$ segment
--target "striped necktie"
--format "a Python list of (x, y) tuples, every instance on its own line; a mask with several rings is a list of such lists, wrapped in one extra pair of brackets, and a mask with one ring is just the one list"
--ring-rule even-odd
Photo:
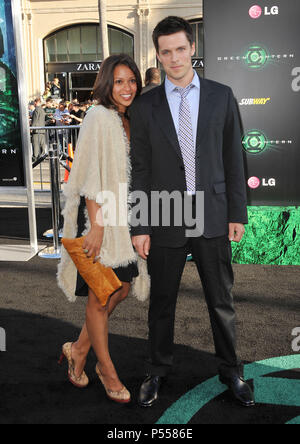
[(188, 194), (194, 194), (196, 191), (196, 171), (195, 148), (190, 105), (187, 97), (189, 93), (194, 86), (192, 83), (188, 87), (184, 88), (176, 87), (176, 91), (180, 93), (181, 97), (181, 100), (179, 112), (179, 129), (178, 138), (184, 163), (187, 187)]

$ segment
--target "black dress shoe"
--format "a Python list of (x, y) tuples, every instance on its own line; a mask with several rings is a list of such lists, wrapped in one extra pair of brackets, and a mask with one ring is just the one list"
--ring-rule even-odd
[(157, 402), (160, 388), (163, 381), (163, 378), (159, 376), (153, 376), (149, 375), (145, 380), (142, 385), (140, 389), (140, 391), (138, 399), (138, 404), (143, 407), (149, 407), (153, 406), (154, 403)]
[(220, 381), (229, 387), (231, 393), (236, 401), (241, 405), (245, 407), (251, 407), (255, 406), (255, 401), (253, 392), (249, 386), (239, 375), (236, 375), (229, 379), (224, 377), (220, 376)]

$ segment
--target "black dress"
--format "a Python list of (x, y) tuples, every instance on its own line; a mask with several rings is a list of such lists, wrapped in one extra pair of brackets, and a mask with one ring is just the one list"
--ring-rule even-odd
[[(138, 268), (136, 263), (132, 263), (127, 266), (115, 268), (113, 270), (121, 282), (131, 283), (134, 278), (138, 276)], [(85, 198), (81, 197), (80, 205), (78, 212), (78, 228), (77, 237), (80, 237), (85, 229), (85, 209), (86, 207)], [(77, 271), (77, 282), (75, 294), (80, 297), (88, 297), (88, 286), (84, 280)]]

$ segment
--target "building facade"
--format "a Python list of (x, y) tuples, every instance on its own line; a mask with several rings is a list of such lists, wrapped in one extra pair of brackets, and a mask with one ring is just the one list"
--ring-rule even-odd
[[(21, 0), (22, 10), (27, 84), (29, 100), (42, 94), (47, 81), (52, 81), (54, 77), (58, 77), (62, 86), (63, 96), (67, 101), (76, 98), (81, 101), (88, 99), (102, 60), (100, 38), (98, 8), (98, 0)], [(143, 75), (148, 67), (157, 66), (155, 50), (152, 41), (152, 31), (158, 22), (169, 15), (177, 15), (183, 17), (192, 23), (195, 35), (197, 51), (194, 61), (195, 68), (201, 72), (203, 64), (203, 26), (202, 22), (203, 14), (202, 0), (107, 0), (107, 19), (110, 54), (126, 53), (134, 57)]]

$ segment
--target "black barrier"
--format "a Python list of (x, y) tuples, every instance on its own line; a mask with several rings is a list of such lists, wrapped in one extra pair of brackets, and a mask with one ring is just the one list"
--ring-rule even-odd
[[(75, 126), (53, 127), (30, 127), (30, 129), (33, 134), (36, 132), (40, 132), (40, 136), (44, 138), (44, 141), (43, 141), (45, 153), (41, 154), (39, 158), (32, 163), (32, 168), (35, 169), (36, 168), (47, 160), (49, 156), (48, 155), (49, 148), (51, 144), (56, 144), (58, 148), (59, 156), (59, 162), (62, 167), (70, 173), (73, 160), (73, 156), (76, 149), (77, 142), (79, 133), (81, 126), (76, 124)], [(40, 167), (40, 181), (41, 187), (43, 190), (44, 176), (45, 171)]]
[[(31, 131), (43, 131), (43, 135), (45, 138), (45, 147), (46, 153), (40, 156), (31, 166), (35, 168), (49, 158), (51, 192), (52, 212), (52, 229), (43, 234), (47, 237), (53, 237), (53, 247), (46, 248), (38, 254), (41, 257), (47, 259), (60, 259), (61, 253), (59, 242), (60, 232), (59, 234), (60, 208), (60, 178), (59, 165), (63, 166), (70, 174), (73, 157), (69, 157), (69, 152), (73, 154), (73, 148), (76, 149), (76, 148), (80, 126), (70, 126), (66, 127), (31, 127)], [(69, 165), (65, 162), (69, 162)]]
[(300, 204), (300, 186), (298, 169), (300, 165), (300, 134), (299, 127), (300, 105), (300, 54), (299, 50), (300, 34), (299, 18), (300, 14), (300, 0), (288, 0), (261, 1), (257, 3), (247, 0), (204, 0), (205, 52), (205, 77), (231, 86), (238, 102), (242, 120), (243, 130), (242, 144), (244, 148), (249, 195), (249, 205), (278, 205), (287, 206)]
[(61, 255), (61, 251), (59, 241), (60, 200), (59, 172), (59, 149), (57, 144), (53, 143), (50, 147), (49, 152), (50, 167), (51, 179), (51, 192), (52, 214), (53, 240), (53, 247), (49, 247), (40, 252), (39, 256), (46, 259), (60, 259)]
[(44, 145), (46, 153), (41, 154), (39, 158), (32, 163), (32, 167), (35, 168), (48, 158), (48, 154), (47, 153), (51, 144), (57, 144), (60, 158), (60, 164), (66, 169), (70, 172), (70, 168), (62, 161), (64, 160), (72, 163), (73, 159), (70, 155), (70, 149), (73, 153), (75, 151), (78, 139), (79, 132), (81, 127), (79, 124), (75, 126), (53, 127), (30, 127), (31, 132), (40, 131), (44, 131), (44, 133), (40, 135), (44, 138)]

